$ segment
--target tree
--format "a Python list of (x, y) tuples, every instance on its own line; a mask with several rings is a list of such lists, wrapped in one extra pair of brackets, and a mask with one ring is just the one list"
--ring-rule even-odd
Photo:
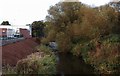
[(59, 52), (64, 52), (65, 53), (70, 51), (72, 46), (71, 43), (70, 37), (66, 34), (64, 32), (61, 32), (57, 33), (56, 37), (56, 41), (58, 45)]
[(44, 27), (47, 25), (42, 21), (34, 21), (32, 24), (32, 33), (33, 37), (43, 37), (44, 35), (44, 31), (43, 33)]
[(51, 6), (49, 10), (48, 11), (49, 15), (47, 16), (47, 20), (48, 20), (53, 23), (51, 24), (58, 28), (59, 31), (65, 30), (62, 28), (66, 28), (64, 27), (69, 26), (68, 23), (74, 23), (74, 21), (79, 20), (80, 21), (81, 20), (80, 15), (80, 7), (82, 7), (82, 4), (79, 2), (69, 2), (71, 3), (67, 2), (60, 3), (62, 2), (59, 3), (54, 6)]
[[(112, 63), (111, 62), (109, 63), (109, 61), (110, 59), (113, 63), (115, 60), (115, 66), (116, 64), (117, 58), (115, 59), (116, 54), (119, 55), (117, 51), (115, 55), (111, 51), (119, 50), (118, 49), (119, 43), (119, 37), (118, 37), (116, 36), (115, 38), (116, 33), (119, 36), (120, 32), (120, 12), (116, 8), (112, 7), (108, 4), (105, 5), (100, 7), (89, 7), (91, 6), (84, 5), (78, 2), (65, 2), (61, 3), (62, 2), (50, 7), (50, 9), (48, 11), (49, 15), (46, 17), (48, 22), (48, 24), (45, 29), (47, 33), (46, 34), (46, 38), (44, 41), (48, 42), (52, 40), (54, 40), (57, 42), (58, 46), (58, 51), (61, 52), (71, 52), (75, 55), (80, 56), (82, 56), (85, 62), (91, 63), (94, 59), (92, 58), (95, 58), (95, 65), (93, 62), (92, 64), (92, 65), (94, 64), (95, 68), (97, 68), (101, 71), (101, 64), (106, 64), (103, 59), (105, 59), (106, 62), (108, 59), (108, 64), (104, 66), (106, 67), (104, 68), (103, 66), (102, 70), (109, 71), (110, 73), (109, 69), (110, 69), (108, 65)], [(113, 55), (113, 57), (110, 58), (108, 57), (112, 55)], [(118, 71), (117, 69), (113, 67), (114, 69)], [(109, 37), (113, 35), (113, 39), (112, 37)], [(117, 43), (118, 45), (116, 48)], [(107, 65), (108, 69), (106, 68)], [(111, 60), (112, 58), (114, 60)], [(112, 44), (115, 43), (114, 45)], [(102, 62), (101, 60), (102, 58)], [(100, 70), (99, 68), (100, 66)], [(105, 45), (106, 44), (108, 45)], [(111, 65), (110, 66), (111, 68)]]
[(46, 37), (47, 35), (46, 39), (49, 39), (46, 41), (53, 41), (53, 40), (57, 42), (58, 43), (58, 47), (61, 52), (66, 52), (70, 51), (70, 50), (72, 46), (71, 41), (72, 43), (71, 39), (72, 40), (71, 38), (73, 37), (74, 33), (72, 33), (73, 31), (72, 25), (76, 24), (75, 23), (79, 25), (81, 23), (82, 19), (81, 8), (85, 6), (83, 5), (79, 2), (60, 2), (58, 3), (54, 6), (51, 6), (49, 10), (48, 11), (49, 15), (47, 16), (46, 17), (47, 22), (49, 22), (48, 26), (47, 24), (45, 31), (46, 29), (47, 34)]
[(82, 26), (81, 29), (82, 29), (81, 32), (84, 32), (82, 33), (92, 39), (97, 38), (95, 37), (100, 37), (101, 35), (104, 36), (110, 34), (111, 30), (111, 29), (113, 22), (111, 22), (111, 18), (113, 21), (114, 15), (111, 14), (114, 14), (114, 11), (111, 6), (110, 8), (108, 5), (104, 5), (106, 6), (99, 7), (96, 9), (90, 8), (92, 7), (88, 8), (90, 7), (86, 7), (83, 9), (83, 13), (84, 17), (83, 15), (81, 26)]
[(12, 25), (8, 22), (10, 21), (4, 21), (0, 24), (3, 25)]
[(120, 21), (120, 1), (116, 2), (110, 2), (109, 5), (113, 7), (115, 10), (117, 14), (113, 16), (117, 16), (116, 17), (115, 21), (116, 19), (116, 23), (113, 27), (113, 33), (115, 33), (120, 34), (120, 25), (119, 27)]
[[(119, 19), (120, 15), (119, 12), (116, 12), (116, 9), (112, 7), (108, 4), (105, 5), (100, 7), (91, 7), (83, 4), (79, 2), (60, 2), (55, 5), (50, 7), (50, 9), (48, 11), (49, 15), (46, 18), (47, 22), (49, 22), (45, 30), (47, 31), (46, 35), (49, 40), (48, 41), (54, 40), (58, 40), (60, 39), (58, 35), (62, 35), (58, 33), (60, 33), (61, 32), (65, 34), (65, 36), (67, 36), (71, 39), (68, 41), (75, 43), (80, 41), (80, 39), (84, 39), (88, 40), (90, 39), (94, 39), (106, 36), (112, 33), (118, 33), (119, 31)], [(53, 32), (54, 31), (55, 32), (53, 36)], [(62, 38), (61, 41), (62, 43)], [(50, 30), (54, 30), (52, 31)], [(87, 38), (84, 38), (85, 37)], [(63, 39), (64, 41), (64, 38)]]
[[(50, 21), (50, 26), (52, 26), (56, 32), (62, 32), (73, 31), (71, 30), (66, 30), (68, 29), (72, 26), (71, 25), (75, 23), (76, 21), (79, 25), (81, 23), (82, 19), (82, 17), (81, 10), (80, 10), (84, 5), (79, 2), (60, 2), (54, 6), (51, 6), (49, 10), (48, 11), (49, 14), (46, 18), (49, 23)], [(66, 34), (71, 34), (69, 32)]]

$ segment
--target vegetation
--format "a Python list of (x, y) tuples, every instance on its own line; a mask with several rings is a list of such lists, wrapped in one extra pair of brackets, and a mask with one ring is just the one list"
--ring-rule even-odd
[(49, 15), (47, 16), (46, 17), (47, 23), (48, 23), (44, 30), (45, 34), (45, 38), (44, 38), (40, 41), (45, 44), (49, 44), (47, 43), (51, 41), (56, 41), (58, 45), (58, 51), (61, 52), (65, 53), (70, 52), (77, 56), (82, 56), (85, 62), (92, 65), (93, 66), (99, 71), (99, 73), (109, 74), (118, 73), (120, 72), (120, 59), (119, 61), (120, 53), (119, 49), (120, 47), (120, 25), (119, 27), (120, 21), (120, 13), (118, 7), (120, 6), (112, 6), (114, 5), (110, 3), (106, 5), (99, 7), (91, 7), (87, 5), (85, 5), (79, 2), (60, 2), (55, 5), (50, 7), (50, 8), (48, 11)]
[(2, 74), (5, 75), (12, 74), (16, 74), (16, 68), (14, 67), (9, 66), (11, 65), (6, 65), (6, 66), (2, 68)]
[(42, 74), (55, 74), (56, 73), (55, 62), (55, 58), (52, 54), (52, 56), (48, 55), (46, 55), (41, 58), (33, 54), (34, 55), (31, 55), (30, 59), (29, 57), (25, 59), (19, 61), (16, 67), (17, 67), (17, 74), (21, 74), (19, 75), (23, 74), (21, 75), (26, 74), (39, 74), (37, 75)]
[(32, 24), (32, 33), (33, 37), (43, 37), (44, 35), (44, 34), (43, 30), (46, 25), (43, 21), (34, 21)]
[(21, 76), (31, 75), (33, 74), (38, 75), (42, 74), (43, 75), (52, 75), (52, 76), (56, 74), (56, 58), (54, 54), (52, 53), (51, 52), (49, 48), (43, 45), (39, 46), (37, 46), (36, 49), (40, 52), (36, 52), (32, 54), (27, 56), (27, 58), (23, 59), (18, 61), (16, 66), (15, 67), (7, 66), (3, 69), (3, 73), (4, 75), (9, 74), (15, 74)]
[(119, 51), (120, 45), (120, 12), (118, 7), (119, 3), (114, 6), (112, 5), (115, 3), (110, 3), (103, 6), (97, 7), (91, 7), (87, 5), (85, 5), (79, 2), (60, 2), (55, 5), (50, 7), (48, 11), (49, 15), (47, 17), (46, 15), (46, 20), (45, 25), (42, 21), (37, 21), (33, 22), (33, 34), (36, 38), (37, 37), (43, 36), (43, 32), (45, 37), (41, 39), (42, 44), (35, 48), (40, 51), (38, 52), (42, 55), (40, 57), (39, 54), (33, 54), (29, 56), (25, 59), (21, 60), (17, 63), (16, 69), (16, 73), (21, 74), (34, 74), (32, 73), (39, 74), (46, 74), (44, 73), (51, 74), (55, 74), (56, 70), (55, 71), (55, 66), (56, 58), (49, 47), (45, 46), (45, 44), (49, 44), (50, 41), (56, 41), (58, 45), (58, 52), (67, 53), (69, 52), (76, 56), (82, 56), (83, 60), (88, 64), (92, 65), (95, 69), (97, 71), (101, 74), (113, 74), (120, 73), (120, 49)]
[(48, 47), (42, 44), (41, 45), (36, 47), (36, 48), (40, 53), (41, 51), (48, 55), (52, 55), (53, 54), (51, 49)]
[(112, 38), (109, 38), (103, 41), (102, 42), (100, 46), (101, 47), (96, 47), (96, 51), (88, 52), (88, 55), (87, 62), (94, 66), (96, 69), (97, 70), (101, 72), (101, 73), (110, 74), (116, 74), (117, 72), (117, 75), (120, 71), (119, 66), (120, 68), (120, 63), (119, 58), (120, 60), (120, 54), (119, 50), (120, 46), (120, 42), (117, 42), (120, 40), (116, 38), (118, 37), (115, 38), (118, 40), (114, 40), (114, 37), (110, 37)]
[(8, 22), (10, 21), (4, 21), (0, 24), (3, 25), (12, 25)]

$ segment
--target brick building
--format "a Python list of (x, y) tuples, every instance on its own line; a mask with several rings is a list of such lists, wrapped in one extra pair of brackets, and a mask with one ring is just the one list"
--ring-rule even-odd
[(16, 35), (21, 35), (25, 38), (30, 38), (31, 36), (31, 30), (30, 26), (20, 26), (6, 25), (0, 25), (0, 37), (14, 37)]
[(31, 38), (30, 31), (29, 30), (20, 28), (20, 34), (23, 35), (24, 38)]
[(0, 37), (7, 37), (7, 28), (0, 28)]

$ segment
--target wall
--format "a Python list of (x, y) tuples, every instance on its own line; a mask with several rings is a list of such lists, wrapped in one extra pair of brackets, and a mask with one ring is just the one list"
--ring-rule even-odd
[(7, 36), (7, 28), (0, 28), (0, 37)]

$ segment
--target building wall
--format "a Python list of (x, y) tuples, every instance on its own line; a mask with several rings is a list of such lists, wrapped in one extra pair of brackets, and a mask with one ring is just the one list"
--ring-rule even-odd
[(9, 29), (8, 27), (7, 32), (7, 37), (14, 37), (15, 33), (14, 29)]
[(13, 37), (14, 35), (23, 34), (23, 37), (28, 38), (32, 37), (31, 36), (31, 32), (32, 34), (31, 29), (31, 27), (29, 26), (18, 26), (10, 25), (12, 26), (4, 25), (0, 25), (0, 37), (6, 36), (7, 37)]
[(7, 37), (7, 28), (0, 28), (0, 37)]
[(31, 38), (30, 31), (29, 30), (20, 28), (20, 34), (23, 35), (24, 38)]

